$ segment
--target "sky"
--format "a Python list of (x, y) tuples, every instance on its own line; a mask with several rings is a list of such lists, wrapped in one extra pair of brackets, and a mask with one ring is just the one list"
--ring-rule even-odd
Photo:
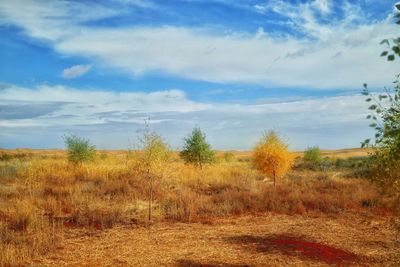
[(127, 149), (134, 146), (147, 119), (151, 130), (158, 132), (175, 150), (182, 147), (184, 138), (196, 127), (200, 127), (214, 149), (247, 150), (252, 148), (264, 131), (274, 130), (296, 151), (312, 146), (329, 149), (360, 147), (361, 141), (374, 135), (365, 118), (369, 108), (360, 92), (365, 82), (373, 92), (391, 86), (400, 68), (399, 60), (390, 62), (379, 56), (385, 47), (379, 44), (382, 39), (400, 37), (400, 27), (392, 22), (395, 1), (383, 0), (182, 0), (124, 0), (92, 1), (0, 0), (0, 148), (64, 148), (63, 136), (71, 134), (90, 139), (99, 149)]

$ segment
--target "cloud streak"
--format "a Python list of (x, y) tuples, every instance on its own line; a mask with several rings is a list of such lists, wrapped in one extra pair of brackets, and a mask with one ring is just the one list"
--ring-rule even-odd
[[(358, 146), (360, 140), (369, 135), (368, 122), (364, 119), (367, 112), (367, 107), (362, 96), (356, 95), (303, 99), (286, 102), (238, 104), (220, 103), (204, 103), (191, 100), (180, 90), (168, 90), (149, 93), (127, 93), (96, 91), (85, 91), (59, 86), (40, 86), (36, 88), (22, 88), (14, 86), (0, 91), (1, 107), (13, 105), (12, 109), (20, 112), (0, 118), (0, 127), (3, 137), (0, 146), (19, 142), (21, 134), (31, 130), (38, 134), (34, 137), (40, 139), (44, 135), (49, 135), (50, 139), (58, 140), (63, 134), (72, 132), (90, 137), (105, 148), (126, 148), (130, 140), (134, 140), (136, 131), (142, 128), (144, 120), (150, 117), (152, 128), (162, 133), (176, 149), (181, 145), (182, 139), (193, 127), (200, 126), (207, 134), (214, 147), (222, 149), (250, 149), (264, 130), (275, 129), (288, 139), (293, 149), (301, 149), (316, 143), (325, 148), (350, 147)], [(44, 111), (39, 114), (30, 115), (30, 110)], [(36, 146), (33, 140), (30, 146)], [(27, 105), (31, 109), (24, 109)], [(62, 106), (58, 103), (62, 100)]]
[(74, 65), (73, 67), (67, 68), (62, 71), (62, 77), (66, 79), (73, 79), (83, 75), (87, 73), (92, 67), (91, 65)]

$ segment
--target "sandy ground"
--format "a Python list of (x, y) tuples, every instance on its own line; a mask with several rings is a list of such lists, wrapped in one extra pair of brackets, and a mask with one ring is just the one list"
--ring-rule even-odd
[(36, 259), (31, 265), (36, 266), (209, 266), (325, 266), (329, 265), (344, 266), (352, 265), (369, 266), (400, 266), (400, 241), (390, 227), (388, 219), (376, 217), (372, 218), (359, 215), (343, 215), (337, 218), (278, 215), (251, 216), (219, 220), (209, 224), (157, 223), (148, 228), (135, 226), (119, 226), (105, 230), (65, 229), (63, 244), (43, 258)]

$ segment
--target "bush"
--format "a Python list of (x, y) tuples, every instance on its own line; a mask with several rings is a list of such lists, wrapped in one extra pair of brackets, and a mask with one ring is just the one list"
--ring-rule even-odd
[(224, 155), (224, 160), (229, 163), (229, 162), (233, 162), (235, 159), (235, 155), (231, 152), (225, 152)]
[[(371, 158), (372, 163), (369, 168), (373, 174), (373, 179), (379, 183), (383, 190), (395, 194), (400, 202), (400, 74), (397, 74), (393, 90), (385, 88), (385, 92), (380, 94), (371, 93), (368, 89), (367, 84), (364, 84), (364, 89), (362, 94), (366, 96), (365, 102), (372, 103), (368, 108), (371, 113), (367, 117), (371, 122), (370, 127), (375, 130), (375, 151)], [(386, 39), (382, 40), (381, 44), (387, 44), (387, 49), (380, 55), (386, 57), (390, 61), (395, 60), (396, 56), (400, 56), (400, 37), (392, 39)], [(394, 17), (396, 24), (400, 25), (400, 3), (396, 3)], [(362, 147), (369, 145), (371, 140), (367, 139), (362, 143)]]
[(95, 159), (96, 151), (96, 149), (94, 145), (92, 145), (88, 139), (81, 138), (74, 135), (69, 135), (71, 136), (65, 136), (64, 139), (68, 152), (68, 160), (73, 163), (76, 164), (81, 164), (85, 162), (92, 161)]
[(193, 164), (202, 168), (203, 164), (216, 162), (216, 160), (214, 151), (212, 151), (210, 145), (207, 143), (206, 138), (199, 128), (195, 128), (189, 137), (185, 138), (185, 142), (184, 147), (180, 154), (181, 158), (187, 163)]
[(307, 148), (304, 152), (303, 159), (304, 161), (313, 163), (317, 164), (321, 162), (322, 158), (321, 156), (321, 152), (318, 146), (314, 146), (316, 147), (311, 147)]
[[(395, 194), (400, 198), (400, 79), (398, 75), (393, 92), (387, 91), (386, 93), (378, 95), (378, 97), (368, 91), (366, 85), (365, 86), (363, 93), (367, 97), (366, 102), (374, 102), (369, 108), (372, 114), (371, 114), (366, 117), (373, 122), (369, 126), (375, 129), (375, 144), (373, 144), (374, 152), (371, 157), (369, 167), (371, 171), (372, 177), (375, 181), (379, 183), (383, 190)], [(371, 140), (367, 139), (362, 144), (362, 146), (368, 146)]]

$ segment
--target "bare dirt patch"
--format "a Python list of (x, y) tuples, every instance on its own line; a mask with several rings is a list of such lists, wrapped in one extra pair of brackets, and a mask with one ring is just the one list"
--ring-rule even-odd
[(261, 253), (280, 253), (284, 255), (300, 257), (306, 259), (310, 259), (319, 262), (324, 262), (328, 264), (338, 265), (339, 266), (348, 265), (356, 262), (361, 263), (361, 258), (353, 253), (327, 245), (312, 241), (306, 240), (305, 238), (281, 235), (272, 235), (263, 237), (255, 236), (236, 236), (230, 239), (231, 242), (240, 244), (245, 247), (256, 250)]

